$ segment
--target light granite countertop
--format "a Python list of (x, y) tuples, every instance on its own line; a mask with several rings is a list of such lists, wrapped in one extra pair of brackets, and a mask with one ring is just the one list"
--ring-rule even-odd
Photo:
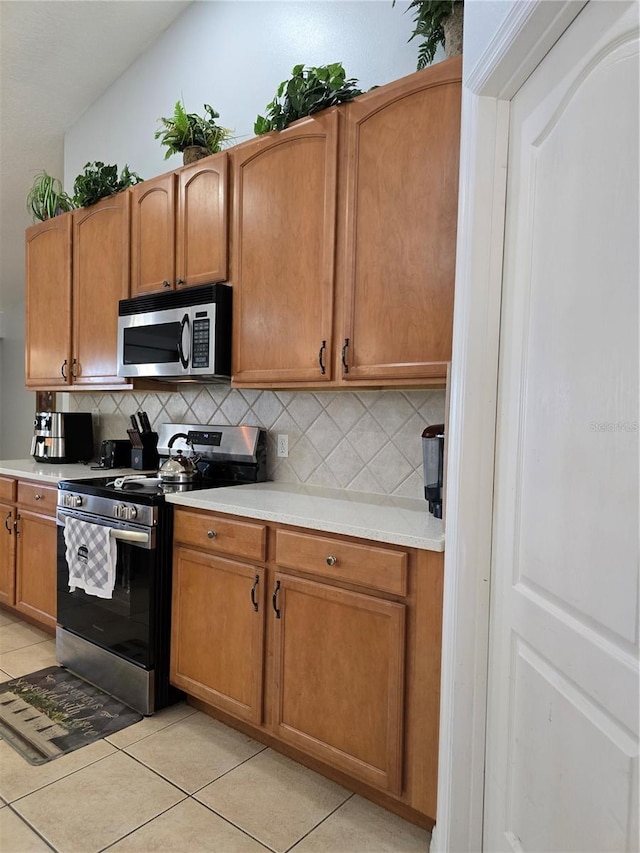
[(167, 496), (167, 501), (179, 505), (308, 528), (434, 551), (444, 551), (444, 526), (442, 520), (436, 519), (429, 513), (426, 501), (328, 488), (270, 482), (256, 484), (178, 493)]
[(95, 477), (115, 475), (120, 476), (135, 473), (132, 468), (122, 469), (92, 469), (90, 465), (78, 463), (42, 463), (31, 458), (27, 459), (7, 460), (0, 460), (0, 475), (33, 480), (44, 483), (57, 484), (60, 480), (77, 479), (89, 479)]
[[(433, 551), (444, 551), (444, 523), (429, 514), (426, 501), (345, 490), (271, 482), (256, 484), (167, 494), (167, 501), (173, 504), (318, 530)], [(33, 480), (54, 485), (64, 479), (86, 479), (102, 476), (101, 471), (79, 463), (69, 464), (41, 463), (30, 459), (0, 460), (0, 475)], [(102, 469), (108, 475), (118, 476), (133, 473), (132, 469)]]

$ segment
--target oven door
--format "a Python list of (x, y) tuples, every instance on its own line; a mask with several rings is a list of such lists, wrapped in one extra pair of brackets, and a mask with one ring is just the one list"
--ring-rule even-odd
[[(57, 515), (57, 620), (59, 625), (86, 640), (146, 669), (154, 669), (157, 645), (154, 641), (160, 581), (155, 529), (110, 519), (104, 519), (74, 510), (59, 509)], [(90, 595), (77, 588), (72, 593), (69, 589), (64, 526), (70, 516), (92, 523), (110, 527), (117, 544), (116, 580), (112, 598), (105, 599)]]

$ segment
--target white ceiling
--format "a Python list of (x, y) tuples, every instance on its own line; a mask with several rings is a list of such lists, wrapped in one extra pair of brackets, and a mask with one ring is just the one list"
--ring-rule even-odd
[(33, 222), (26, 211), (26, 195), (36, 172), (43, 169), (59, 178), (63, 175), (63, 135), (85, 111), (161, 34), (190, 4), (190, 0), (0, 0), (0, 311), (6, 311), (24, 297), (24, 229)]

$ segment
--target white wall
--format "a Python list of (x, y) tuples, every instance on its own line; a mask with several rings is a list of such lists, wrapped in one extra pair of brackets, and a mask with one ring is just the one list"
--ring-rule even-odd
[(27, 458), (29, 454), (35, 408), (35, 394), (25, 390), (25, 362), (24, 347), (25, 305), (22, 301), (2, 314), (3, 336), (0, 342), (0, 458), (7, 459)]
[(363, 2), (236, 2), (195, 2), (134, 65), (91, 107), (65, 136), (65, 184), (68, 190), (86, 162), (96, 160), (130, 166), (144, 178), (150, 178), (181, 165), (180, 154), (164, 161), (164, 149), (154, 137), (159, 117), (172, 115), (174, 103), (181, 98), (188, 111), (203, 114), (203, 103), (211, 104), (220, 114), (220, 123), (235, 130), (238, 142), (253, 136), (253, 122), (274, 96), (280, 82), (289, 77), (294, 64), (318, 65), (341, 60), (349, 77), (357, 77), (363, 90), (416, 71), (417, 41), (407, 42), (412, 30), (412, 12), (404, 13), (408, 4), (400, 3), (393, 7), (390, 0), (370, 0)]
[(464, 30), (463, 79), (467, 78), (515, 4), (517, 0), (466, 0), (464, 12)]

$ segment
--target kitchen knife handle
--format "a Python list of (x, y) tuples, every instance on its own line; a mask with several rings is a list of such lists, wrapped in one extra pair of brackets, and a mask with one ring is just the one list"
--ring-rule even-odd
[(130, 420), (132, 427), (135, 432), (140, 433), (140, 431), (137, 420), (136, 419), (135, 414), (131, 414), (130, 416)]

